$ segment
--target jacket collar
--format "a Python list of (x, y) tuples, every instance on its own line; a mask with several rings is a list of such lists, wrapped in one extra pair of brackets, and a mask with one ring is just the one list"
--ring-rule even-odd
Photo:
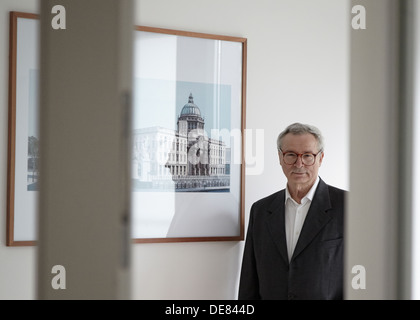
[[(293, 254), (291, 261), (303, 251), (327, 223), (332, 217), (328, 211), (331, 207), (331, 203), (329, 195), (328, 187), (322, 179), (320, 178), (314, 197), (307, 215), (300, 235)], [(270, 215), (267, 221), (269, 232), (279, 251), (286, 263), (289, 263), (287, 251), (285, 228), (285, 189), (281, 190), (268, 209)]]

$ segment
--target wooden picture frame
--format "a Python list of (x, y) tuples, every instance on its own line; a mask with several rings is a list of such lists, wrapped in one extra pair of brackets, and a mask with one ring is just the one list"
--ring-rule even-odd
[[(29, 176), (29, 166), (32, 170), (32, 178), (34, 181), (37, 169), (37, 137), (31, 133), (37, 130), (37, 120), (31, 117), (36, 111), (30, 109), (37, 108), (37, 73), (36, 69), (38, 57), (38, 34), (36, 25), (39, 21), (39, 15), (20, 12), (10, 12), (9, 49), (9, 95), (8, 136), (8, 160), (7, 183), (7, 217), (6, 246), (22, 246), (35, 245), (36, 221), (37, 191), (33, 190), (34, 182), (30, 183)], [(29, 148), (29, 137), (34, 138)], [(31, 154), (31, 159), (26, 155)]]
[[(135, 77), (134, 94), (134, 151), (149, 157), (140, 160), (134, 156), (133, 172), (137, 179), (133, 183), (133, 241), (137, 243), (210, 241), (238, 241), (244, 239), (244, 141), (246, 94), (246, 75), (247, 39), (243, 38), (139, 26), (135, 42), (136, 48), (134, 72)], [(199, 162), (196, 156), (197, 148), (201, 153)], [(173, 147), (164, 147), (168, 139)]]
[[(244, 239), (244, 202), (245, 188), (244, 141), (246, 98), (246, 74), (247, 38), (225, 36), (140, 26), (135, 26), (135, 80), (133, 95), (134, 114), (133, 150), (132, 235), (133, 243), (189, 242), (202, 241), (239, 241)], [(31, 31), (17, 25), (39, 20), (39, 15), (19, 12), (10, 12), (9, 83), (9, 117), (7, 215), (6, 245), (11, 246), (25, 246), (36, 245), (37, 201), (36, 191), (28, 179), (38, 179), (38, 173), (27, 174), (29, 169), (36, 169), (36, 151), (30, 140), (29, 127), (35, 113), (28, 110), (37, 105), (37, 72), (21, 61), (31, 60), (34, 65), (38, 60), (36, 42), (36, 27)], [(158, 145), (174, 146), (162, 152)]]

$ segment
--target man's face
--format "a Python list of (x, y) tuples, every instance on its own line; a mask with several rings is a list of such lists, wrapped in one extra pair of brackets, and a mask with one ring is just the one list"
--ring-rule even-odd
[(306, 165), (302, 163), (302, 157), (300, 156), (294, 164), (286, 164), (284, 161), (282, 152), (280, 150), (279, 153), (280, 165), (281, 165), (284, 173), (288, 180), (288, 184), (292, 187), (298, 186), (305, 187), (309, 187), (313, 185), (318, 175), (319, 168), (322, 162), (324, 154), (323, 152), (319, 154), (317, 139), (311, 134), (306, 134), (296, 135), (289, 133), (283, 138), (282, 145), (282, 151), (284, 152), (293, 152), (297, 154), (302, 154), (307, 153), (318, 154), (315, 159), (315, 163), (311, 166)]

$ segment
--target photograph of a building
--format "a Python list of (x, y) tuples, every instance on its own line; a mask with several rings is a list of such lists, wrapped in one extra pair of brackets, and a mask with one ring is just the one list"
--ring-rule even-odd
[(27, 191), (38, 191), (39, 169), (39, 139), (31, 135), (28, 139), (28, 155), (27, 164), (28, 162), (27, 169)]
[(209, 138), (205, 130), (205, 120), (201, 113), (200, 109), (194, 102), (193, 93), (189, 94), (188, 101), (183, 107), (177, 118), (177, 125), (175, 130), (157, 126), (138, 129), (134, 130), (133, 139), (132, 175), (134, 191), (149, 190), (170, 190), (180, 192), (229, 192), (230, 180), (230, 150), (224, 141), (215, 139)]

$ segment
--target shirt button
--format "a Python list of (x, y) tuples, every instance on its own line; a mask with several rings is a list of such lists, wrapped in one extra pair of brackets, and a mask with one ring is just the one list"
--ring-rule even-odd
[(288, 293), (288, 300), (293, 300), (295, 296), (294, 295), (293, 293)]

